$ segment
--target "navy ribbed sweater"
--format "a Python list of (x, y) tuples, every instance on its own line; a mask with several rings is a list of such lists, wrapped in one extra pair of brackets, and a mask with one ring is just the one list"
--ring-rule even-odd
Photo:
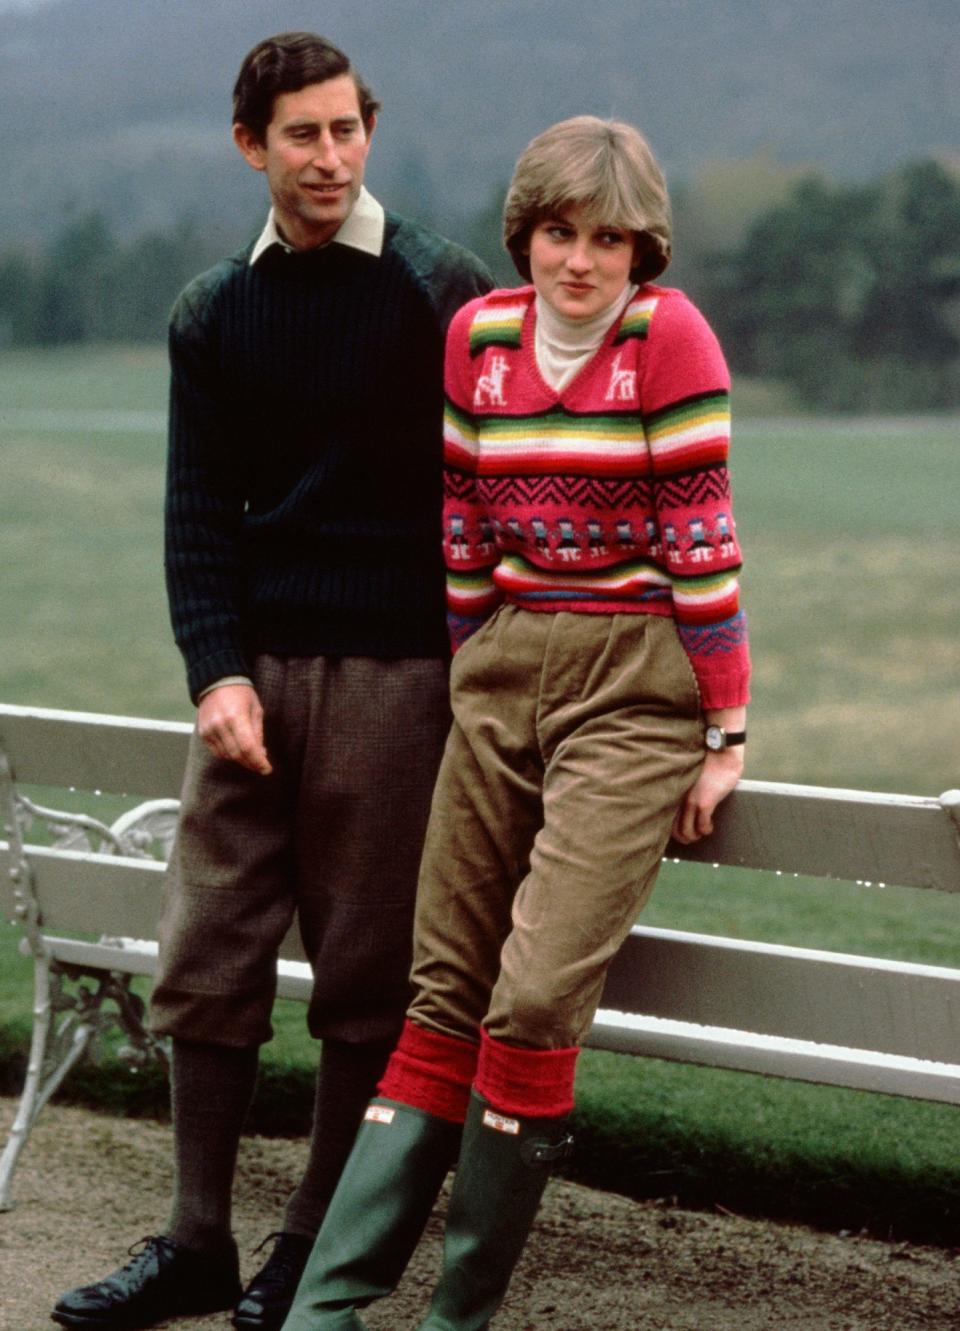
[(170, 326), (171, 389), (166, 521), (166, 576), (175, 639), (185, 658), (190, 697), (224, 675), (250, 674), (252, 654), (429, 657), (447, 654), (440, 519), (443, 338), (450, 319), (463, 302), (491, 288), (490, 277), (474, 255), (388, 212), (382, 256), (375, 257), (336, 243), (312, 252), (288, 252), (276, 245), (250, 267), (250, 246), (195, 279), (177, 300)]

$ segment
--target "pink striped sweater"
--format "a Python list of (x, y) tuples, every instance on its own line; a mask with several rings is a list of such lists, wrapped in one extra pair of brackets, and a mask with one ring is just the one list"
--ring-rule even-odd
[(704, 707), (738, 706), (748, 701), (749, 661), (744, 614), (740, 611), (737, 579), (741, 558), (731, 507), (727, 463), (729, 432), (729, 377), (721, 350), (705, 319), (680, 291), (647, 285), (640, 288), (593, 357), (558, 395), (545, 383), (537, 368), (534, 349), (535, 289), (499, 290), (470, 302), (454, 317), (447, 339), (446, 376), (444, 540), (450, 631), (454, 650), (505, 600), (537, 612), (648, 613), (674, 617), (697, 678)]

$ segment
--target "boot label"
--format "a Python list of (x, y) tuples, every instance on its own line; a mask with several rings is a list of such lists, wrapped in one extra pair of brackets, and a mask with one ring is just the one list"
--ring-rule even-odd
[(484, 1126), (495, 1130), (513, 1135), (518, 1135), (520, 1131), (520, 1124), (518, 1120), (504, 1116), (489, 1109), (484, 1111), (482, 1122)]
[(396, 1113), (395, 1109), (388, 1106), (374, 1104), (370, 1104), (365, 1113), (365, 1121), (389, 1124), (393, 1122)]

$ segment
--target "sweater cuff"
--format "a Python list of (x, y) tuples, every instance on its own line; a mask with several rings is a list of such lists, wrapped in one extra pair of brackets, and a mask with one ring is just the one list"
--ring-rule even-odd
[(226, 647), (208, 655), (187, 662), (187, 682), (191, 700), (196, 705), (199, 701), (201, 695), (213, 685), (230, 677), (240, 676), (250, 679), (252, 674), (249, 661), (243, 652), (233, 647)]
[(197, 695), (197, 703), (201, 701), (209, 694), (219, 688), (230, 685), (245, 685), (253, 687), (253, 683), (252, 679), (244, 675), (231, 675), (219, 679), (203, 688)]

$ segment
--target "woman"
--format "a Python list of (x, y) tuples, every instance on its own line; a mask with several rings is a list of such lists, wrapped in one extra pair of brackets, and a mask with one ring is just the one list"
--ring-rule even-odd
[(435, 793), (419, 885), (412, 1002), (403, 1034), (364, 1123), (304, 1276), (284, 1331), (362, 1329), (356, 1309), (393, 1289), (415, 1246), (458, 1145), (460, 1156), (448, 1211), (443, 1270), (421, 1331), (469, 1331), (487, 1326), (502, 1298), (533, 1219), (551, 1164), (566, 1151), (577, 1051), (597, 1008), (607, 968), (651, 890), (669, 834), (687, 843), (711, 831), (713, 811), (742, 775), (749, 662), (736, 581), (740, 562), (727, 482), (728, 374), (716, 338), (683, 293), (650, 285), (670, 259), (669, 203), (661, 172), (642, 136), (628, 125), (578, 116), (533, 139), (518, 162), (505, 205), (504, 240), (527, 286), (482, 297), (460, 310), (449, 330), (446, 361), (445, 534), (451, 632), (453, 725)]

